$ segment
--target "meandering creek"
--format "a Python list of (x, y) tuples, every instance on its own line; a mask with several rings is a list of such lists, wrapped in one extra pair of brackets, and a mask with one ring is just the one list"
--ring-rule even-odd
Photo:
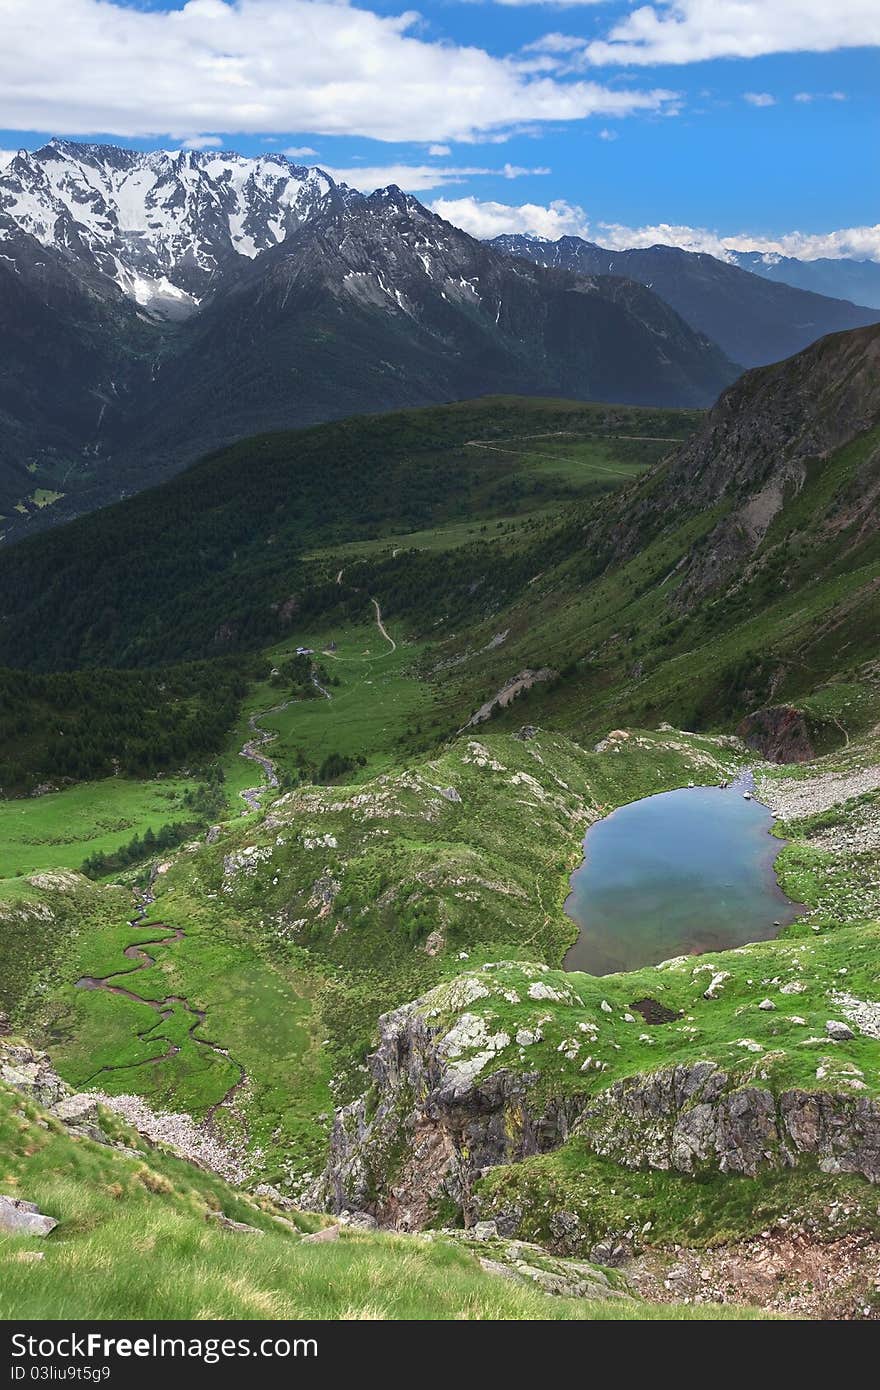
[[(205, 1120), (210, 1122), (220, 1108), (228, 1105), (247, 1080), (245, 1070), (222, 1045), (196, 1035), (208, 1017), (205, 1011), (193, 1005), (183, 996), (171, 995), (159, 1000), (142, 996), (120, 983), (155, 964), (155, 959), (143, 948), (147, 946), (169, 946), (183, 939), (185, 934), (182, 929), (168, 927), (161, 923), (143, 921), (147, 906), (153, 895), (147, 894), (138, 915), (130, 924), (133, 928), (153, 932), (144, 942), (127, 945), (122, 952), (126, 960), (137, 963), (104, 977), (82, 976), (76, 982), (76, 988), (105, 991), (145, 1006), (158, 1015), (159, 1023), (167, 1023), (179, 1009), (192, 1020), (186, 1029), (192, 1042), (221, 1056), (238, 1071), (238, 1078), (206, 1113)], [(136, 1034), (141, 1040), (165, 1046), (157, 1054), (134, 1063), (102, 1066), (84, 1082), (84, 1086), (91, 1086), (104, 1074), (131, 1070), (169, 1060), (179, 1054), (180, 1046), (164, 1036), (155, 1021)]]
[(663, 793), (625, 805), (589, 828), (584, 840), (584, 861), (572, 876), (565, 911), (580, 927), (579, 937), (565, 957), (565, 968), (599, 975), (632, 970), (683, 954), (697, 954), (773, 937), (804, 910), (784, 895), (775, 877), (774, 862), (784, 843), (770, 833), (774, 820), (769, 810), (749, 795), (748, 780), (728, 787), (694, 787)]
[[(138, 896), (138, 912), (129, 925), (137, 931), (151, 931), (153, 935), (125, 947), (121, 953), (132, 965), (103, 977), (83, 976), (74, 982), (78, 989), (101, 990), (143, 1005), (159, 1017), (137, 1033), (138, 1038), (164, 1049), (137, 1062), (102, 1066), (81, 1084), (91, 1086), (104, 1074), (122, 1072), (171, 1060), (180, 1053), (180, 1045), (163, 1035), (160, 1025), (169, 1022), (180, 1010), (189, 1020), (186, 1031), (192, 1042), (224, 1058), (238, 1073), (237, 1079), (205, 1114), (208, 1125), (222, 1107), (229, 1107), (248, 1079), (245, 1070), (223, 1045), (197, 1035), (206, 1022), (206, 1011), (191, 1004), (187, 997), (172, 995), (159, 999), (145, 997), (132, 990), (127, 982), (139, 972), (151, 968), (156, 962), (144, 947), (174, 945), (185, 937), (184, 930), (145, 920), (148, 909), (154, 900), (152, 885), (156, 872), (154, 867), (149, 889)], [(265, 777), (265, 784), (243, 790), (240, 794), (250, 811), (259, 811), (262, 795), (268, 790), (279, 790), (280, 781), (274, 761), (260, 750), (277, 738), (277, 734), (261, 727), (260, 719), (285, 709), (297, 700), (290, 699), (249, 717), (250, 734), (239, 755), (260, 767)], [(396, 644), (385, 627), (379, 602), (372, 597), (376, 627), (394, 652)], [(329, 702), (332, 694), (320, 682), (316, 671), (312, 669), (311, 680), (316, 690)], [(343, 573), (340, 569), (336, 583), (341, 583)]]

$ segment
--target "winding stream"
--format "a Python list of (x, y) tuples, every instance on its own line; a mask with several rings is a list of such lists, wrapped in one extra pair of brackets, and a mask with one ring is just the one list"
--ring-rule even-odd
[[(186, 1032), (193, 1043), (222, 1057), (238, 1071), (238, 1078), (206, 1112), (205, 1121), (209, 1125), (221, 1108), (229, 1106), (248, 1079), (245, 1069), (222, 1044), (197, 1035), (208, 1019), (206, 1011), (194, 1005), (184, 996), (170, 995), (158, 1000), (139, 995), (124, 982), (157, 963), (145, 948), (151, 946), (171, 946), (185, 938), (183, 929), (145, 920), (149, 906), (155, 900), (152, 890), (155, 868), (148, 889), (139, 895), (137, 915), (130, 921), (131, 929), (155, 933), (141, 942), (136, 941), (123, 948), (122, 955), (131, 965), (103, 977), (85, 975), (75, 981), (75, 987), (85, 990), (100, 990), (142, 1005), (158, 1017), (159, 1024), (168, 1022), (179, 1008), (191, 1019)], [(290, 699), (250, 716), (248, 723), (252, 736), (247, 739), (238, 755), (260, 766), (265, 778), (264, 784), (243, 790), (240, 794), (250, 811), (259, 811), (261, 796), (268, 790), (279, 789), (280, 783), (274, 761), (260, 750), (277, 738), (277, 734), (260, 727), (259, 720), (271, 714), (280, 712), (298, 701)], [(180, 1045), (163, 1036), (155, 1021), (135, 1034), (139, 1040), (165, 1044), (165, 1050), (136, 1062), (104, 1065), (83, 1081), (84, 1088), (93, 1084), (104, 1074), (123, 1072), (168, 1061), (180, 1054)], [(397, 646), (383, 624), (379, 603), (372, 598), (377, 628), (393, 650)], [(311, 681), (324, 699), (332, 700), (330, 692), (321, 685), (316, 672), (312, 670)], [(341, 569), (336, 582), (341, 583)]]
[[(160, 1000), (143, 997), (124, 985), (114, 982), (129, 979), (140, 971), (148, 969), (157, 962), (146, 950), (145, 946), (172, 945), (184, 938), (185, 932), (179, 928), (170, 928), (161, 923), (146, 923), (143, 919), (153, 895), (149, 892), (142, 897), (138, 915), (130, 921), (131, 928), (168, 933), (147, 938), (142, 945), (136, 942), (125, 947), (122, 953), (126, 960), (137, 963), (104, 977), (82, 976), (75, 983), (75, 987), (87, 990), (102, 990), (145, 1006), (158, 1015), (160, 1023), (168, 1022), (179, 1008), (193, 1020), (186, 1031), (193, 1042), (222, 1057), (238, 1070), (238, 1078), (206, 1112), (205, 1121), (210, 1124), (219, 1109), (229, 1105), (248, 1079), (244, 1067), (233, 1058), (226, 1047), (196, 1034), (206, 1021), (206, 1010), (193, 1006), (185, 996), (170, 995)], [(181, 1047), (159, 1033), (154, 1039), (167, 1045), (165, 1051), (137, 1062), (100, 1067), (81, 1084), (85, 1087), (93, 1085), (101, 1075), (128, 1071), (170, 1060), (179, 1054)], [(157, 1025), (153, 1022), (135, 1035), (142, 1041), (153, 1041), (152, 1035)]]
[[(254, 737), (247, 740), (240, 751), (239, 756), (255, 763), (261, 767), (266, 779), (265, 784), (244, 789), (239, 793), (250, 811), (259, 811), (261, 804), (261, 798), (265, 791), (280, 788), (280, 782), (274, 762), (266, 755), (258, 750), (277, 739), (277, 733), (260, 728), (259, 721), (269, 715), (283, 711), (291, 705), (300, 702), (296, 699), (291, 699), (249, 716), (248, 725)], [(324, 698), (331, 701), (332, 697), (328, 690), (321, 685), (315, 672), (311, 673), (311, 682)]]

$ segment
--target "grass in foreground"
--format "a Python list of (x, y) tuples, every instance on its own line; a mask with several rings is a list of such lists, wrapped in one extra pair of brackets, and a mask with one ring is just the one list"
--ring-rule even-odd
[[(738, 1318), (756, 1315), (730, 1308), (654, 1306), (637, 1301), (556, 1298), (481, 1269), (475, 1254), (447, 1239), (344, 1233), (334, 1244), (302, 1244), (301, 1233), (319, 1226), (319, 1218), (288, 1212), (281, 1227), (269, 1202), (256, 1203), (214, 1176), (157, 1150), (130, 1157), (86, 1139), (76, 1138), (19, 1094), (0, 1086), (0, 1190), (31, 1200), (61, 1223), (47, 1239), (0, 1237), (0, 1318), (187, 1320), (312, 1318), (331, 1320), (366, 1319), (458, 1320), (465, 1319), (619, 1319)], [(217, 1212), (256, 1229), (252, 1234), (225, 1229), (215, 1221)], [(120, 1139), (137, 1145), (139, 1137), (120, 1128)]]

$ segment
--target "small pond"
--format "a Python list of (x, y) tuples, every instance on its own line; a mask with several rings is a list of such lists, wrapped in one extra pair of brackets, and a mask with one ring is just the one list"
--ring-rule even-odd
[(565, 968), (600, 975), (640, 968), (674, 956), (722, 949), (773, 937), (804, 910), (781, 893), (773, 867), (783, 842), (770, 834), (774, 819), (766, 807), (744, 795), (750, 784), (742, 781), (727, 788), (695, 787), (660, 794), (623, 806), (589, 828), (584, 841), (584, 861), (572, 876), (565, 911), (581, 929), (577, 940), (565, 957)]

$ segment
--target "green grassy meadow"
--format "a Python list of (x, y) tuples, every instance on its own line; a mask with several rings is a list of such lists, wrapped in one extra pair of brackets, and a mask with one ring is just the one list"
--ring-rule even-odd
[(79, 869), (89, 853), (114, 850), (148, 828), (187, 818), (182, 794), (190, 784), (186, 777), (170, 777), (150, 780), (111, 778), (33, 797), (0, 800), (0, 878), (7, 879), (55, 868)]

